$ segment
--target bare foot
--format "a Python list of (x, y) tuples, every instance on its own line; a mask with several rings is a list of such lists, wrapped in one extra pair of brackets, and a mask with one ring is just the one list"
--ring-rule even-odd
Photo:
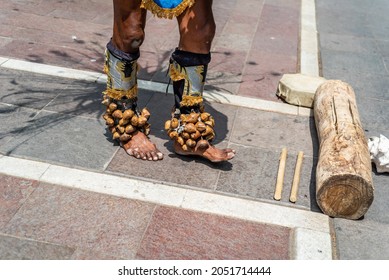
[(207, 159), (212, 162), (219, 162), (226, 161), (232, 159), (235, 155), (235, 150), (227, 148), (228, 149), (219, 149), (209, 144), (207, 148), (200, 149), (197, 145), (194, 149), (189, 149), (186, 151), (183, 150), (180, 144), (175, 141), (174, 144), (174, 149), (177, 154), (182, 155), (186, 155), (184, 156), (191, 155), (200, 156)]
[(144, 133), (138, 131), (133, 134), (131, 140), (124, 144), (122, 144), (122, 146), (129, 155), (133, 156), (138, 159), (148, 160), (153, 161), (151, 160), (155, 161), (163, 159), (163, 155), (156, 147), (154, 143), (152, 143)]

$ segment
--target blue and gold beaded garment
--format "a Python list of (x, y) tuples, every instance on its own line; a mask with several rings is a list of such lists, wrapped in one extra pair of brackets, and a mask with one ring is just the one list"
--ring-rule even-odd
[(141, 7), (149, 10), (155, 15), (158, 17), (163, 18), (167, 18), (172, 19), (172, 18), (180, 15), (186, 8), (190, 7), (194, 4), (195, 0), (142, 0), (142, 3)]

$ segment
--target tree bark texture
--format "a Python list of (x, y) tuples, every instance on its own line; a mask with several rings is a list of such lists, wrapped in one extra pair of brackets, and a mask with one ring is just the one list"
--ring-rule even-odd
[(370, 156), (366, 138), (360, 120), (356, 102), (355, 94), (351, 86), (344, 82), (337, 80), (329, 80), (321, 85), (316, 91), (314, 101), (314, 116), (319, 139), (319, 158), (316, 173), (316, 196), (317, 202), (323, 213), (333, 217), (352, 219), (359, 219), (366, 213), (373, 201), (374, 195), (374, 189), (372, 181), (372, 173)]

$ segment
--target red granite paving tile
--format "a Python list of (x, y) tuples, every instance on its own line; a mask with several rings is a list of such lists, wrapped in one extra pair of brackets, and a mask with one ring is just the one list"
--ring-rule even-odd
[(251, 38), (252, 36), (246, 34), (230, 33), (224, 33), (219, 37), (221, 38), (216, 39), (214, 45), (215, 49), (222, 48), (227, 48), (233, 51), (248, 51), (250, 48), (252, 42)]
[(220, 216), (167, 207), (158, 207), (154, 213), (153, 217), (142, 241), (141, 245), (137, 254), (137, 258), (144, 259), (289, 259), (288, 253), (290, 229), (283, 227), (256, 223)]
[(153, 77), (157, 74), (161, 72), (166, 76), (166, 71), (171, 53), (170, 51), (164, 51), (160, 50), (150, 51), (142, 49), (141, 48), (140, 57), (138, 60), (139, 66), (140, 64), (140, 69), (138, 73), (138, 78), (145, 80), (154, 80)]
[(232, 24), (238, 23), (242, 24), (246, 24), (251, 26), (251, 28), (255, 28), (260, 17), (258, 16), (260, 15), (253, 16), (249, 16), (245, 14), (238, 13), (234, 11), (233, 10), (229, 19), (229, 22)]
[(13, 40), (9, 38), (0, 37), (0, 48), (8, 44)]
[(214, 16), (216, 24), (216, 27), (214, 40), (213, 42), (220, 36), (224, 29), (230, 17), (230, 11), (226, 9), (222, 9), (216, 10), (214, 8)]
[(247, 17), (246, 20), (242, 20), (241, 21), (242, 17), (235, 17), (231, 18), (223, 31), (227, 34), (237, 34), (251, 38), (255, 32), (256, 30), (256, 26), (257, 18), (251, 17)]
[(88, 70), (102, 72), (103, 58), (103, 52), (96, 49), (77, 49), (65, 48), (54, 45), (41, 44), (17, 40), (13, 40), (12, 42), (0, 48), (0, 55), (15, 58), (22, 59), (28, 61), (71, 68)]
[(226, 75), (230, 74), (237, 75), (242, 74), (242, 68), (244, 67), (247, 53), (243, 51), (233, 51), (229, 49), (225, 48), (216, 48), (212, 53), (212, 58), (208, 68), (208, 72), (219, 72)]
[(218, 25), (218, 21), (216, 19), (217, 29), (219, 28), (220, 30), (215, 37), (213, 43), (213, 49), (227, 48), (232, 50), (241, 51), (246, 51), (250, 49), (252, 39), (256, 31), (258, 17), (251, 17), (246, 15), (245, 17), (239, 13), (232, 13), (226, 20), (222, 27)]
[(23, 204), (31, 193), (35, 190), (38, 184), (37, 181), (18, 178), (0, 174), (0, 228), (3, 228), (11, 219)]
[(249, 56), (242, 79), (242, 83), (238, 95), (264, 98), (264, 99), (277, 101), (278, 99), (275, 95), (277, 89), (279, 80), (280, 80), (283, 74), (290, 73), (296, 73), (297, 69), (297, 57), (293, 56), (278, 55), (270, 52), (257, 51), (257, 52), (252, 51)]
[(176, 20), (161, 19), (154, 17), (148, 20), (146, 24), (145, 31), (145, 39), (141, 49), (151, 51), (162, 49), (163, 50), (168, 50), (173, 49), (178, 46), (179, 34)]
[(298, 12), (300, 11), (301, 1), (302, 0), (270, 0), (272, 1), (267, 1), (267, 4), (275, 6), (278, 6), (286, 8), (289, 10), (297, 10)]
[[(90, 21), (93, 23), (107, 26), (111, 27), (112, 26), (113, 18), (113, 9), (105, 9), (103, 13), (97, 13), (96, 17), (92, 20)], [(112, 3), (111, 1), (107, 1), (107, 3)]]
[(249, 17), (257, 17), (260, 15), (264, 5), (265, 0), (237, 0), (235, 5), (233, 9), (235, 13), (239, 13), (245, 15)]
[[(9, 10), (40, 15), (45, 15), (50, 14), (50, 16), (53, 16), (52, 12), (57, 11), (62, 12), (54, 15), (61, 17), (66, 16), (70, 16), (70, 11), (73, 15), (72, 18), (80, 20), (79, 15), (88, 13), (95, 17), (98, 12), (105, 12), (112, 9), (112, 1), (16, 1), (2, 0), (0, 3), (0, 9)], [(91, 17), (85, 17), (84, 20), (89, 20)]]
[(113, 10), (113, 5), (112, 1), (107, 1), (99, 3), (92, 1), (76, 1), (72, 2), (66, 1), (60, 1), (56, 2), (50, 3), (50, 5), (54, 10), (50, 12), (49, 16), (54, 17), (70, 19), (78, 21), (83, 21), (88, 22), (94, 19), (99, 15), (108, 13), (111, 17), (110, 23), (112, 22)]
[(208, 91), (211, 90), (215, 90), (226, 93), (233, 94), (237, 94), (241, 81), (243, 68), (245, 64), (247, 53), (242, 51), (232, 51), (231, 49), (221, 48), (216, 48), (212, 53), (212, 58), (210, 63), (208, 67), (208, 71), (206, 85), (205, 89)]
[(67, 34), (69, 29), (75, 23), (70, 20), (66, 20), (27, 13), (21, 13), (14, 11), (5, 11), (3, 14), (3, 24), (11, 26), (15, 26), (24, 28), (28, 28), (34, 30), (43, 30), (55, 32), (61, 32)]
[(297, 69), (297, 58), (294, 56), (280, 55), (269, 52), (263, 51), (258, 51), (256, 52), (252, 51), (249, 55), (246, 66), (244, 74), (248, 75), (252, 75), (270, 73), (276, 76), (280, 76), (286, 73), (295, 73)]
[(271, 52), (261, 51), (252, 51), (248, 57), (246, 66), (243, 74), (241, 87), (239, 89), (239, 95), (240, 95), (264, 98), (268, 100), (277, 100), (275, 94), (277, 91), (278, 83), (284, 73), (296, 73), (297, 69), (297, 57), (295, 56), (275, 54)]
[(265, 4), (258, 29), (253, 40), (252, 51), (267, 51), (276, 54), (296, 56), (297, 58), (298, 52), (299, 24), (299, 10), (295, 10), (282, 6), (276, 6)]
[(13, 11), (2, 11), (2, 24), (8, 26), (12, 29), (14, 27), (27, 29), (32, 33), (40, 35), (43, 32), (48, 32), (57, 33), (62, 36), (69, 37), (76, 36), (85, 41), (88, 41), (89, 36), (99, 34), (105, 34), (104, 43), (109, 39), (112, 33), (112, 28), (111, 24), (109, 25), (96, 24), (90, 21), (79, 21), (49, 16), (43, 16), (30, 13), (21, 13)]
[(277, 96), (276, 97), (276, 92), (280, 78), (280, 76), (274, 76), (270, 74), (262, 75), (245, 76), (240, 86), (238, 95), (243, 96), (258, 98), (271, 101), (281, 102)]
[(50, 31), (41, 30), (37, 32), (28, 28), (14, 27), (7, 25), (2, 25), (0, 28), (0, 36), (7, 37), (10, 39), (23, 41), (30, 43), (28, 44), (35, 43), (49, 45), (53, 46), (57, 46), (58, 49), (67, 48), (77, 49), (82, 51), (87, 50), (98, 50), (100, 55), (102, 56), (104, 51), (108, 36), (103, 36), (100, 34), (91, 33), (85, 35), (77, 33), (77, 36), (75, 35), (64, 34)]
[(5, 233), (18, 236), (79, 248), (83, 250), (94, 250), (98, 252), (103, 252), (107, 255), (117, 256), (121, 258), (133, 258), (155, 206), (147, 203), (73, 189), (45, 184), (41, 184), (7, 225), (4, 229)]
[[(207, 78), (205, 86), (206, 91), (214, 90), (230, 94), (237, 94), (241, 83), (242, 75), (242, 71), (243, 65), (240, 67), (238, 66), (244, 63), (236, 58), (238, 57), (231, 57), (231, 59), (216, 61), (220, 58), (212, 59), (207, 75)], [(234, 65), (234, 61), (240, 64)], [(214, 96), (217, 98), (219, 96)]]
[(258, 32), (265, 35), (274, 36), (281, 36), (285, 38), (294, 38), (298, 34), (299, 26), (299, 20), (300, 16), (299, 14), (299, 10), (288, 9), (287, 7), (276, 6), (265, 4), (263, 8), (258, 28)]
[(3, 10), (2, 12), (6, 10), (11, 11), (22, 12), (26, 12), (38, 15), (45, 15), (51, 12), (54, 8), (45, 1), (43, 2), (39, 1), (15, 1), (3, 0), (1, 1), (0, 2), (0, 9)]
[[(235, 6), (236, 6), (238, 1), (236, 0), (231, 0), (229, 1), (214, 1), (213, 4), (214, 13), (222, 9), (231, 10), (233, 10)], [(245, 0), (247, 1), (249, 0)], [(257, 0), (253, 0), (255, 1)]]
[[(224, 98), (218, 94), (219, 92), (224, 93), (237, 95), (241, 83), (242, 75), (240, 74), (237, 75), (229, 73), (221, 72), (215, 72), (209, 71), (207, 75), (207, 80), (205, 86), (205, 91), (211, 94), (217, 99)], [(217, 93), (214, 92), (217, 91)]]
[(96, 17), (96, 13), (91, 13), (89, 9), (81, 9), (80, 7), (70, 6), (63, 6), (57, 8), (51, 12), (50, 11), (49, 16), (57, 18), (61, 18), (80, 21), (84, 21), (88, 20), (89, 21), (93, 20)]
[(293, 38), (285, 38), (281, 36), (275, 36), (266, 35), (259, 33), (257, 33), (253, 40), (252, 45), (252, 51), (258, 50), (261, 51), (267, 51), (273, 53), (273, 54), (288, 55), (297, 57), (298, 53), (298, 34)]
[[(272, 95), (278, 83), (278, 73), (294, 71), (290, 64), (255, 68), (251, 58), (246, 62), (247, 50), (262, 51), (287, 56), (297, 56), (297, 51), (300, 3), (298, 0), (279, 0), (267, 2), (258, 0), (235, 0), (237, 1), (214, 2), (214, 12), (217, 28), (213, 46), (213, 58), (209, 67), (207, 87), (235, 94), (257, 97)], [(66, 3), (62, 2), (40, 3), (29, 2), (25, 4), (0, 2), (5, 8), (2, 14), (2, 25), (0, 29), (0, 36), (19, 39), (15, 41), (2, 40), (0, 47), (0, 55), (67, 67), (101, 72), (104, 48), (112, 32), (112, 2), (101, 1)], [(166, 74), (163, 73), (172, 50), (177, 46), (179, 37), (176, 20), (157, 19), (148, 12), (146, 30), (146, 39), (141, 49), (142, 55), (139, 62), (142, 67), (138, 78), (166, 83)], [(73, 40), (71, 36), (76, 36), (78, 40)], [(266, 94), (258, 93), (258, 89)], [(221, 34), (230, 35), (221, 37)]]
[(12, 40), (12, 37), (15, 30), (19, 29), (19, 27), (11, 27), (7, 25), (3, 24), (1, 24), (0, 27), (0, 36), (3, 37), (9, 37), (10, 40)]
[(138, 75), (138, 79), (147, 80), (151, 80), (152, 78), (155, 74), (160, 68), (160, 64), (157, 59), (158, 55), (154, 52), (144, 51), (142, 51), (140, 57), (138, 61), (139, 68)]

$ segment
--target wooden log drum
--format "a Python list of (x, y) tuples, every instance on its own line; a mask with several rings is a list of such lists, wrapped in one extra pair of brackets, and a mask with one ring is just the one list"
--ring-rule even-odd
[(367, 142), (360, 120), (356, 104), (355, 94), (351, 86), (344, 82), (337, 80), (329, 80), (321, 85), (316, 91), (314, 101), (314, 116), (319, 139), (319, 158), (316, 173), (316, 196), (317, 202), (323, 213), (333, 217), (352, 219), (359, 219), (365, 214), (373, 201), (374, 194), (374, 190), (372, 182), (372, 175), (371, 162)]

